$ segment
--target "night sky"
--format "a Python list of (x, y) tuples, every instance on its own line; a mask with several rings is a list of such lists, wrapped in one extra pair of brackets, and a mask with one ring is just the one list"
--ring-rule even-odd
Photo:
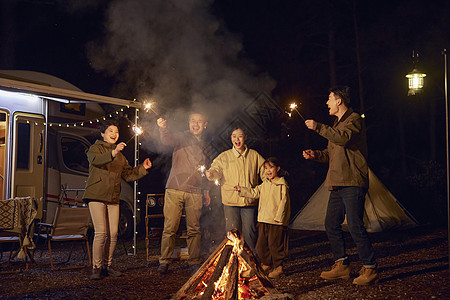
[[(352, 104), (355, 110), (365, 112), (370, 155), (368, 164), (405, 206), (418, 211), (422, 209), (420, 199), (431, 196), (437, 199), (435, 205), (437, 210), (442, 209), (442, 198), (445, 191), (445, 119), (443, 88), (443, 49), (450, 46), (450, 1), (400, 1), (248, 0), (182, 1), (183, 5), (173, 5), (178, 1), (146, 0), (112, 1), (2, 0), (0, 4), (0, 69), (32, 70), (60, 77), (87, 92), (129, 99), (150, 93), (166, 100), (166, 106), (177, 107), (181, 95), (175, 91), (190, 90), (185, 96), (190, 101), (215, 98), (220, 104), (229, 101), (219, 91), (227, 89), (236, 98), (253, 96), (258, 89), (267, 91), (282, 108), (294, 99), (302, 103), (302, 111), (306, 117), (330, 124), (332, 120), (327, 114), (325, 103), (330, 85), (348, 84), (352, 89)], [(302, 147), (325, 147), (325, 140), (306, 132), (300, 120), (290, 120), (287, 126), (292, 131), (291, 138), (284, 143), (291, 152), (292, 181), (297, 188), (294, 192), (304, 201), (323, 178), (325, 168), (304, 162), (299, 156)], [(418, 68), (427, 73), (425, 91), (419, 96), (407, 97), (407, 82), (405, 75), (413, 69), (411, 54), (414, 49), (419, 52)], [(314, 187), (305, 187), (312, 175)], [(177, 85), (167, 88), (168, 81)], [(358, 53), (361, 62), (358, 72)]]

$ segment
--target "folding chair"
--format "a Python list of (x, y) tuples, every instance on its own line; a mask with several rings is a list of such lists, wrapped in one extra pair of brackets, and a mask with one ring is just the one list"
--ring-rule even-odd
[[(53, 270), (81, 268), (91, 266), (91, 257), (87, 233), (90, 223), (90, 215), (88, 207), (68, 207), (58, 206), (56, 212), (53, 224), (43, 223), (38, 223), (39, 227), (37, 235), (36, 244), (38, 244), (39, 237), (47, 239), (51, 266)], [(84, 265), (77, 265), (57, 268), (54, 264), (52, 250), (52, 242), (80, 242), (83, 248), (85, 258), (86, 251), (87, 249), (88, 259), (88, 263)], [(74, 246), (73, 244), (65, 264), (68, 263), (71, 257)]]
[[(12, 260), (17, 254), (20, 249), (20, 237), (13, 233), (1, 232), (0, 232), (0, 244), (11, 244), (9, 252), (10, 252), (7, 262), (3, 264), (0, 268), (0, 274), (18, 273), (22, 271), (22, 269), (11, 270), (7, 270), (7, 268), (10, 264)], [(0, 245), (1, 249), (0, 259), (3, 259), (3, 252), (4, 250), (3, 245)], [(27, 262), (26, 261), (25, 265), (27, 270), (28, 266)], [(17, 251), (13, 252), (15, 249), (15, 244), (17, 247)]]
[[(0, 274), (21, 272), (19, 271), (28, 270), (28, 258), (33, 259), (28, 250), (29, 249), (33, 249), (34, 245), (30, 236), (33, 229), (33, 223), (37, 210), (37, 202), (30, 197), (16, 197), (16, 198), (4, 200), (0, 200), (0, 243), (2, 244), (6, 243), (11, 244), (10, 252), (8, 260), (1, 268)], [(25, 268), (8, 271), (4, 266), (9, 266), (12, 260), (16, 258), (25, 259)], [(2, 246), (0, 258), (3, 258), (3, 248)], [(17, 244), (17, 248), (13, 247)]]

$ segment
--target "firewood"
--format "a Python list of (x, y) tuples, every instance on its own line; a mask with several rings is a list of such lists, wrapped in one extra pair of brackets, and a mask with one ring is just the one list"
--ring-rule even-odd
[(239, 268), (238, 257), (235, 255), (233, 255), (231, 261), (230, 259), (229, 268), (229, 278), (225, 287), (225, 299), (233, 300), (237, 300), (238, 298), (238, 288), (239, 272)]
[(220, 277), (223, 271), (223, 269), (227, 264), (229, 260), (233, 247), (232, 245), (226, 245), (222, 251), (221, 255), (212, 275), (210, 279), (207, 284), (207, 286), (203, 295), (202, 299), (207, 299), (209, 300), (213, 294), (215, 289), (215, 285), (214, 284)]

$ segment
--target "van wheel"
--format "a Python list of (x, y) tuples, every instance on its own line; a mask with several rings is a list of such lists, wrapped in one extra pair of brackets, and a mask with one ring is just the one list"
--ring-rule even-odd
[(120, 238), (125, 239), (131, 238), (133, 234), (134, 223), (133, 222), (133, 217), (132, 213), (130, 209), (124, 205), (120, 205), (120, 211), (118, 229), (118, 234)]

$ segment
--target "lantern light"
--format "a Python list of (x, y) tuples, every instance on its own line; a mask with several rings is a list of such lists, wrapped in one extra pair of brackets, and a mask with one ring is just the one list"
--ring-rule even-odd
[(424, 77), (426, 77), (426, 74), (421, 72), (416, 68), (414, 68), (411, 72), (406, 75), (406, 78), (408, 78), (408, 86), (409, 88), (408, 95), (414, 95), (420, 92), (422, 89), (424, 85)]
[(414, 66), (412, 71), (406, 75), (406, 78), (408, 78), (408, 88), (409, 86), (408, 96), (412, 96), (417, 94), (420, 93), (424, 85), (424, 79), (422, 78), (427, 77), (425, 73), (420, 72), (416, 66), (419, 60), (419, 56), (418, 52), (414, 51), (413, 50), (412, 56), (413, 62), (413, 66)]

